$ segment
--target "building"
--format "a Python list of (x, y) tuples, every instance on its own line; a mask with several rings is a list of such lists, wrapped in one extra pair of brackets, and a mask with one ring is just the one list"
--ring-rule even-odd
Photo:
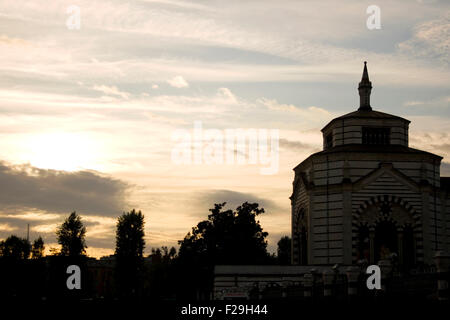
[[(286, 298), (297, 298), (304, 295), (301, 288), (304, 275), (311, 272), (311, 266), (269, 265), (216, 265), (214, 271), (214, 280), (213, 299), (218, 300), (229, 300), (242, 299), (246, 300)], [(326, 266), (318, 266), (313, 269), (316, 274), (320, 276), (331, 269)], [(339, 274), (343, 274), (344, 270), (337, 268), (334, 271)]]
[(291, 198), (292, 212), (292, 263), (296, 265), (332, 265), (336, 264), (351, 265), (362, 259), (372, 264), (389, 257), (397, 259), (398, 265), (404, 269), (433, 264), (433, 256), (437, 250), (450, 250), (450, 215), (449, 178), (440, 178), (441, 156), (408, 147), (408, 134), (409, 120), (393, 115), (373, 110), (370, 103), (371, 84), (365, 62), (364, 71), (359, 85), (360, 107), (355, 111), (331, 120), (323, 129), (323, 150), (310, 156), (294, 168), (295, 174)]
[[(390, 276), (390, 295), (401, 297), (407, 295), (425, 298), (435, 292), (436, 278), (435, 267), (441, 265), (442, 271), (448, 268), (449, 255), (441, 252), (441, 264), (433, 259), (437, 251), (450, 251), (450, 177), (440, 177), (441, 156), (408, 147), (408, 134), (409, 120), (389, 114), (373, 110), (370, 104), (371, 84), (365, 62), (362, 79), (359, 85), (360, 107), (355, 111), (332, 120), (323, 128), (323, 150), (310, 156), (294, 168), (295, 174), (291, 198), (292, 248), (292, 266), (256, 265), (243, 266), (237, 265), (215, 266), (213, 299), (300, 299), (332, 292), (336, 296), (343, 296), (357, 293), (365, 295), (364, 264), (380, 264)], [(441, 288), (449, 287), (445, 283)]]

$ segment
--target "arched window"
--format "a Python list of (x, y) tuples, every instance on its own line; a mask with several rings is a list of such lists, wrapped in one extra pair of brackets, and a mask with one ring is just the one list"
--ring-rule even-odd
[(308, 253), (308, 249), (307, 242), (308, 244), (307, 237), (307, 231), (306, 227), (303, 226), (301, 232), (300, 251), (300, 256), (299, 254), (300, 262), (299, 260), (300, 265), (307, 265), (308, 263), (308, 256), (307, 251)]
[(412, 211), (408, 210), (404, 203), (395, 198), (383, 197), (379, 196), (376, 201), (371, 200), (370, 204), (365, 206), (360, 212), (356, 225), (359, 226), (355, 235), (358, 241), (355, 247), (355, 253), (354, 257), (356, 261), (361, 260), (365, 260), (372, 264), (378, 263), (378, 261), (387, 259), (391, 260), (397, 271), (407, 272), (416, 266), (417, 252), (416, 241), (420, 240), (414, 230), (416, 223)]
[(302, 207), (298, 212), (296, 216), (295, 226), (294, 245), (294, 262), (300, 265), (308, 265), (308, 234), (307, 223), (306, 210)]
[(378, 223), (375, 229), (375, 261), (386, 259), (390, 259), (391, 255), (394, 254), (398, 255), (398, 242), (397, 231), (396, 227), (392, 222), (388, 221), (383, 221)]
[(360, 226), (359, 229), (358, 238), (357, 259), (358, 260), (365, 260), (370, 263), (370, 245), (369, 228), (366, 226)]

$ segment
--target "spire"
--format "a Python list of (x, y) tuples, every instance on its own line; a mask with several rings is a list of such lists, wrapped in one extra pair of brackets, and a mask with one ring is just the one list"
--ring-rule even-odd
[(367, 67), (367, 63), (368, 62), (364, 61), (364, 68), (362, 78), (360, 83), (359, 84), (358, 89), (360, 97), (360, 106), (358, 110), (359, 111), (371, 111), (372, 109), (370, 105), (370, 97), (372, 86), (372, 85), (369, 79)]

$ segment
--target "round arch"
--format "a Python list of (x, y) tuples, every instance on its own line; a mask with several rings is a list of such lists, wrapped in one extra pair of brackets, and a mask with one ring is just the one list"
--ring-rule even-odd
[(293, 230), (293, 240), (292, 238), (293, 244), (294, 252), (293, 252), (295, 263), (302, 265), (307, 265), (308, 261), (308, 235), (307, 212), (305, 208), (302, 207), (297, 210), (297, 212), (294, 217)]
[[(423, 262), (423, 250), (420, 250), (423, 244), (421, 215), (406, 201), (399, 197), (392, 195), (379, 195), (370, 198), (362, 203), (353, 214), (352, 225), (352, 259), (355, 264), (360, 257), (362, 250), (370, 252), (370, 260), (375, 263), (375, 259), (380, 257), (374, 252), (379, 248), (375, 248), (380, 239), (376, 243), (375, 238), (375, 234), (385, 234), (386, 238), (392, 237), (394, 232), (398, 238), (398, 242), (393, 244), (398, 252), (402, 263), (411, 265), (413, 260), (418, 263)], [(414, 254), (413, 259), (409, 255)], [(392, 245), (392, 239), (390, 241)]]

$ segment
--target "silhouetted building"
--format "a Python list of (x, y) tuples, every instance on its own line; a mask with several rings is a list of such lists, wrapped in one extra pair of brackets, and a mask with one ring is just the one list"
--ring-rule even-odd
[[(214, 282), (213, 299), (218, 300), (229, 300), (242, 299), (244, 300), (253, 299), (296, 298), (303, 295), (300, 287), (302, 283), (304, 275), (311, 271), (311, 266), (251, 265), (216, 265), (214, 271)], [(319, 276), (330, 268), (323, 266), (318, 266), (314, 270)], [(341, 274), (345, 270), (340, 270)]]
[(296, 167), (291, 198), (292, 210), (292, 264), (309, 265), (354, 264), (363, 259), (372, 264), (387, 258), (396, 259), (400, 267), (407, 268), (422, 265), (432, 265), (435, 251), (450, 249), (450, 211), (449, 178), (440, 178), (441, 156), (408, 147), (408, 128), (410, 121), (400, 117), (373, 110), (370, 104), (371, 84), (365, 62), (362, 79), (359, 85), (360, 107), (355, 111), (332, 120), (323, 128), (323, 151), (311, 155)]
[(113, 297), (116, 293), (116, 291), (114, 275), (116, 263), (116, 257), (113, 255), (109, 255), (111, 256), (101, 257), (99, 260), (95, 259), (89, 259), (87, 262), (87, 270), (89, 294), (90, 298), (103, 299), (109, 299)]

